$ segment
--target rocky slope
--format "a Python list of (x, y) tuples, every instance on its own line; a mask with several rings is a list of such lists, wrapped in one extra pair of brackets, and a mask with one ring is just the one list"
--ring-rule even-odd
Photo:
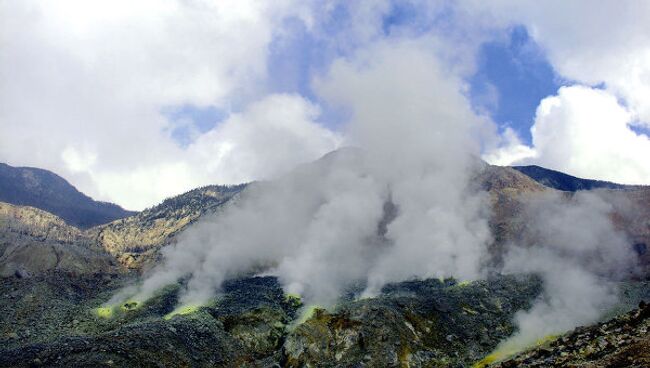
[(85, 230), (69, 225), (62, 219), (52, 214), (36, 208), (25, 206), (18, 206), (0, 202), (0, 275), (9, 276), (17, 272), (23, 275), (31, 275), (55, 269), (86, 273), (111, 271), (118, 272), (134, 269), (143, 270), (158, 260), (158, 251), (165, 245), (173, 242), (175, 236), (202, 216), (215, 211), (231, 199), (246, 186), (238, 186), (210, 186), (199, 188), (166, 200), (161, 204), (130, 217)]
[[(206, 214), (215, 212), (244, 189), (246, 185), (230, 186), (218, 186), (214, 185), (196, 189), (181, 195), (166, 200), (161, 204), (129, 217), (83, 231), (59, 223), (57, 230), (52, 234), (62, 232), (58, 241), (77, 244), (106, 252), (114, 256), (121, 265), (128, 269), (143, 271), (155, 264), (159, 258), (159, 251), (163, 246), (174, 242), (178, 234)], [(473, 180), (477, 188), (488, 192), (492, 207), (490, 223), (495, 239), (491, 253), (497, 256), (505, 250), (504, 246), (510, 241), (515, 241), (525, 225), (521, 216), (524, 201), (533, 196), (557, 190), (543, 185), (513, 168), (484, 165)], [(614, 204), (623, 201), (629, 205), (619, 206), (621, 210), (612, 215), (619, 228), (626, 232), (645, 265), (650, 266), (650, 252), (647, 252), (647, 244), (650, 244), (650, 187), (633, 187), (625, 190), (604, 190)], [(32, 230), (27, 230), (31, 225), (24, 225), (22, 231), (38, 233), (43, 231), (35, 218)], [(622, 208), (633, 208), (633, 211), (623, 211)], [(0, 232), (6, 231), (0, 226)], [(566, 196), (572, 195), (568, 191)]]
[(95, 247), (89, 247), (86, 239), (80, 230), (67, 224), (61, 219), (51, 214), (32, 207), (16, 206), (0, 202), (0, 277), (8, 277), (12, 276), (25, 277), (53, 270), (65, 271), (74, 274), (81, 274), (103, 272), (117, 272), (118, 268), (114, 258), (104, 251)]
[(134, 214), (135, 212), (125, 210), (116, 204), (96, 201), (80, 192), (63, 178), (47, 170), (25, 167), (14, 167), (0, 162), (0, 201), (16, 205), (29, 206), (41, 209), (58, 216), (69, 224), (83, 229), (110, 222), (116, 219), (123, 218)]
[[(528, 200), (537, 196), (555, 192), (568, 200), (574, 195), (574, 191), (563, 191), (544, 185), (555, 182), (555, 174), (564, 174), (541, 168), (537, 175), (538, 181), (522, 173), (520, 168), (511, 168), (487, 165), (475, 178), (476, 184), (489, 193), (492, 209), (490, 219), (490, 224), (495, 240), (491, 247), (491, 252), (493, 256), (497, 257), (506, 250), (507, 242), (526, 242), (521, 236), (526, 225), (523, 215), (524, 203)], [(650, 277), (650, 253), (647, 248), (650, 243), (650, 186), (627, 186), (605, 182), (593, 181), (571, 177), (578, 182), (572, 183), (572, 188), (581, 187), (586, 188), (596, 186), (592, 191), (612, 205), (611, 217), (615, 226), (627, 236), (630, 246), (637, 252), (642, 270), (642, 277)], [(547, 172), (551, 172), (550, 177), (541, 175)]]
[(284, 295), (277, 280), (271, 277), (257, 277), (232, 280), (226, 283), (223, 294), (204, 307), (171, 316), (180, 285), (167, 287), (145, 305), (129, 309), (117, 307), (109, 319), (98, 315), (96, 308), (110, 297), (112, 291), (127, 282), (129, 278), (82, 277), (72, 278), (60, 272), (41, 277), (4, 279), (0, 286), (0, 366), (166, 366), (171, 367), (244, 366), (253, 367), (288, 366), (374, 366), (397, 367), (452, 366), (471, 363), (493, 349), (499, 341), (513, 331), (511, 319), (514, 312), (527, 305), (539, 292), (540, 282), (533, 278), (502, 277), (482, 282), (459, 285), (453, 281), (425, 280), (390, 285), (379, 298), (345, 302), (329, 311), (317, 309), (296, 326), (295, 321), (303, 312), (315, 308), (301, 308), (300, 301)]
[(390, 285), (384, 288), (384, 293), (377, 298), (344, 302), (332, 312), (317, 309), (310, 318), (289, 333), (284, 344), (284, 351), (287, 357), (287, 366), (293, 367), (316, 366), (420, 367), (451, 366), (465, 366), (479, 359), (489, 351), (501, 340), (513, 332), (512, 317), (517, 310), (528, 308), (541, 289), (540, 281), (531, 277), (497, 277), (483, 281), (459, 284), (452, 280), (435, 280), (413, 281)]
[(548, 169), (534, 165), (527, 166), (513, 166), (514, 169), (528, 176), (542, 184), (548, 187), (563, 191), (567, 191), (574, 192), (580, 190), (605, 189), (620, 189), (633, 188), (634, 186), (625, 185), (604, 181), (580, 178), (557, 171)]
[(195, 189), (181, 195), (167, 199), (161, 204), (145, 210), (133, 216), (91, 229), (85, 234), (91, 242), (118, 258), (121, 264), (132, 269), (142, 269), (156, 261), (159, 249), (173, 241), (174, 237), (205, 214), (212, 213), (225, 204), (244, 189), (246, 184), (231, 186), (224, 186), (214, 185)]
[[(58, 367), (76, 366), (211, 367), (310, 367), (462, 367), (471, 365), (490, 353), (500, 341), (514, 331), (512, 319), (515, 312), (529, 307), (540, 291), (540, 280), (534, 277), (495, 276), (483, 281), (467, 283), (435, 279), (403, 282), (386, 286), (377, 298), (357, 300), (343, 298), (338, 305), (327, 310), (314, 306), (303, 306), (298, 299), (284, 295), (279, 283), (274, 277), (248, 277), (226, 281), (222, 293), (204, 306), (174, 311), (181, 284), (170, 285), (142, 305), (113, 306), (108, 314), (99, 308), (120, 287), (134, 281), (128, 276), (88, 275), (75, 278), (66, 273), (52, 272), (29, 278), (4, 278), (0, 283), (0, 366), (15, 367), (45, 366)], [(647, 286), (635, 284), (626, 289), (647, 290)], [(611, 335), (621, 332), (612, 326)]]
[(12, 233), (24, 235), (45, 241), (53, 241), (67, 243), (79, 242), (82, 238), (82, 231), (75, 227), (68, 225), (60, 218), (52, 214), (33, 207), (23, 206), (17, 206), (6, 203), (0, 202), (0, 227), (3, 231), (0, 234), (6, 235)]
[[(228, 186), (218, 186), (214, 185), (196, 189), (181, 195), (168, 199), (161, 204), (146, 210), (136, 215), (88, 230), (85, 234), (91, 243), (96, 244), (118, 258), (119, 262), (128, 268), (141, 271), (147, 269), (158, 260), (158, 252), (160, 248), (175, 241), (176, 235), (204, 215), (215, 212), (245, 189), (246, 185)], [(504, 238), (517, 230), (512, 224), (516, 222), (518, 210), (525, 196), (554, 190), (544, 186), (516, 170), (510, 168), (485, 165), (475, 179), (477, 189), (486, 190), (490, 195), (494, 212), (491, 222), (493, 228), (504, 234)], [(322, 160), (328, 160), (327, 155)]]
[(594, 368), (617, 367), (629, 367), (644, 368), (650, 366), (650, 305), (640, 302), (639, 308), (602, 323), (592, 326), (578, 328), (571, 332), (539, 347), (519, 354), (504, 361), (489, 366), (496, 368), (532, 367), (587, 367)]

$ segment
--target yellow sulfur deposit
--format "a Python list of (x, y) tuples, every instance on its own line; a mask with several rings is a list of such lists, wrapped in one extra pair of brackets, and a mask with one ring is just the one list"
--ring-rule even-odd
[(113, 315), (113, 308), (111, 307), (99, 307), (95, 309), (96, 315), (102, 318), (111, 318)]
[(483, 368), (488, 366), (493, 363), (501, 361), (505, 359), (529, 348), (533, 346), (538, 346), (543, 345), (554, 340), (559, 336), (556, 335), (549, 335), (535, 341), (533, 345), (522, 346), (518, 344), (514, 343), (507, 343), (502, 346), (498, 347), (495, 351), (491, 353), (473, 365), (473, 368)]
[(502, 360), (516, 353), (516, 351), (509, 352), (507, 351), (496, 351), (488, 355), (478, 362), (473, 365), (473, 368), (482, 368), (486, 367), (491, 364)]
[(116, 313), (121, 313), (120, 314), (134, 310), (141, 306), (140, 302), (130, 300), (118, 305), (112, 305), (102, 306), (95, 309), (95, 312), (98, 317), (105, 318), (113, 318)]
[(321, 309), (325, 309), (321, 306), (317, 305), (312, 305), (305, 307), (301, 313), (301, 314), (295, 323), (296, 326), (301, 324), (305, 322), (311, 318), (317, 310)]
[(177, 308), (163, 317), (166, 321), (177, 315), (187, 315), (198, 311), (201, 306), (199, 305), (185, 305), (187, 306), (182, 306)]
[(136, 301), (126, 301), (121, 305), (121, 309), (125, 311), (128, 311), (133, 310), (139, 307), (139, 303)]

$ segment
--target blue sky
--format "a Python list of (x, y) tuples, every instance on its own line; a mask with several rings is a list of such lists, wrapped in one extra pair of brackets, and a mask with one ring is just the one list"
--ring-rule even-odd
[(169, 133), (176, 143), (182, 147), (186, 147), (193, 142), (198, 135), (208, 132), (229, 115), (229, 111), (212, 106), (201, 107), (189, 104), (180, 106), (163, 108), (162, 114), (169, 120), (170, 125), (168, 129)]
[[(547, 60), (542, 50), (529, 36), (525, 26), (518, 26), (511, 29), (509, 37), (502, 41), (494, 41), (483, 44), (480, 49), (478, 57), (478, 71), (470, 80), (470, 97), (475, 108), (487, 111), (493, 120), (501, 127), (510, 127), (516, 131), (524, 143), (531, 143), (530, 128), (533, 122), (536, 109), (542, 99), (555, 94), (562, 83)], [(496, 92), (496, 96), (490, 96), (492, 90)]]
[[(511, 127), (526, 145), (531, 143), (530, 129), (533, 123), (536, 109), (542, 99), (555, 94), (559, 87), (566, 84), (554, 71), (543, 50), (530, 36), (525, 26), (519, 25), (509, 29), (504, 37), (498, 37), (482, 44), (478, 52), (476, 73), (468, 78), (470, 100), (475, 110), (488, 114), (501, 130)], [(318, 122), (332, 129), (337, 129), (346, 121), (348, 113), (333, 109), (314, 92), (311, 85), (313, 78), (324, 73), (334, 58), (345, 56), (354, 50), (355, 46), (337, 43), (337, 30), (349, 28), (344, 25), (351, 21), (348, 7), (340, 6), (320, 25), (332, 38), (317, 38), (315, 33), (307, 30), (304, 23), (295, 18), (284, 20), (286, 32), (272, 40), (269, 46), (268, 71), (265, 93), (293, 93), (298, 94), (320, 105), (322, 110)], [(192, 129), (200, 133), (206, 132), (228, 117), (228, 110), (211, 106), (185, 105), (165, 108), (163, 112), (171, 122), (170, 134), (180, 146), (185, 147), (193, 141)], [(436, 19), (421, 19), (415, 7), (407, 4), (393, 7), (390, 13), (382, 18), (382, 28), (386, 36), (390, 36), (391, 32), (406, 27), (414, 34), (426, 32), (435, 27), (441, 27), (440, 33), (445, 31), (444, 23), (450, 18), (444, 10)], [(231, 112), (238, 112), (238, 106), (230, 106)], [(644, 128), (636, 128), (642, 132)]]

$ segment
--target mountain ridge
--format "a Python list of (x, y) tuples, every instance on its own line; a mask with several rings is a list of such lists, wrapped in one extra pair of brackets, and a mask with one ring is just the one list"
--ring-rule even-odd
[(573, 192), (580, 190), (605, 189), (634, 189), (643, 188), (643, 185), (634, 185), (622, 184), (606, 181), (582, 178), (567, 174), (559, 171), (546, 168), (536, 165), (528, 165), (524, 166), (509, 166), (512, 168), (530, 177), (543, 185), (559, 190)]
[(78, 190), (66, 180), (57, 174), (44, 169), (28, 167), (16, 167), (0, 162), (0, 202), (4, 202), (9, 204), (34, 207), (51, 213), (59, 217), (71, 225), (82, 229), (86, 229), (132, 215), (137, 212), (126, 210), (116, 204), (94, 200)]
[[(386, 285), (377, 297), (354, 300), (343, 296), (337, 308), (329, 309), (303, 304), (300, 298), (285, 294), (276, 276), (243, 276), (225, 281), (222, 293), (203, 306), (176, 314), (174, 309), (185, 281), (181, 280), (161, 289), (153, 298), (135, 307), (117, 305), (112, 309), (102, 308), (113, 295), (127, 285), (135, 285), (141, 275), (160, 263), (161, 251), (166, 245), (178, 244), (179, 235), (202, 218), (218, 222), (220, 212), (239, 198), (249, 185), (232, 186), (211, 185), (191, 190), (131, 216), (84, 230), (71, 226), (55, 215), (33, 207), (0, 203), (0, 366), (131, 366), (135, 365), (192, 366), (319, 366), (322, 361), (329, 366), (407, 366), (414, 367), (443, 366), (467, 366), (489, 355), (501, 341), (515, 331), (513, 316), (520, 310), (526, 310), (540, 293), (540, 280), (535, 277), (493, 275), (479, 281), (462, 282), (452, 279), (419, 279)], [(491, 207), (489, 225), (495, 236), (490, 254), (501, 254), (522, 229), (521, 210), (527, 198), (552, 194), (568, 199), (574, 195), (544, 185), (514, 168), (483, 164), (473, 175), (471, 189), (485, 192)], [(627, 190), (601, 188), (598, 193), (633, 202), (644, 210), (636, 216), (614, 215), (613, 219), (640, 244), (650, 244), (650, 187)], [(647, 282), (632, 280), (622, 295), (621, 313), (650, 295)], [(639, 260), (650, 263), (647, 252)], [(559, 345), (558, 355), (567, 350)]]

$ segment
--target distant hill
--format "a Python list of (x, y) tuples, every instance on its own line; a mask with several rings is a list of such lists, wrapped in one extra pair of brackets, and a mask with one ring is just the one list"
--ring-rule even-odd
[(34, 276), (52, 271), (64, 272), (76, 275), (90, 275), (100, 272), (115, 273), (120, 271), (120, 266), (112, 256), (102, 249), (91, 245), (84, 237), (84, 231), (67, 224), (60, 218), (48, 212), (29, 206), (18, 206), (0, 202), (0, 278), (15, 276), (20, 278)]
[(588, 179), (584, 179), (572, 176), (561, 172), (548, 169), (534, 165), (528, 166), (513, 166), (512, 168), (528, 176), (538, 182), (546, 186), (559, 190), (573, 192), (580, 190), (588, 190), (601, 188), (610, 189), (622, 189), (635, 187), (626, 185), (603, 181)]
[(115, 204), (104, 202), (96, 201), (82, 193), (60, 176), (43, 169), (24, 167), (14, 167), (0, 162), (0, 201), (16, 205), (31, 206), (51, 213), (58, 216), (71, 225), (84, 229), (110, 222), (114, 220), (130, 216), (137, 212), (128, 211)]

